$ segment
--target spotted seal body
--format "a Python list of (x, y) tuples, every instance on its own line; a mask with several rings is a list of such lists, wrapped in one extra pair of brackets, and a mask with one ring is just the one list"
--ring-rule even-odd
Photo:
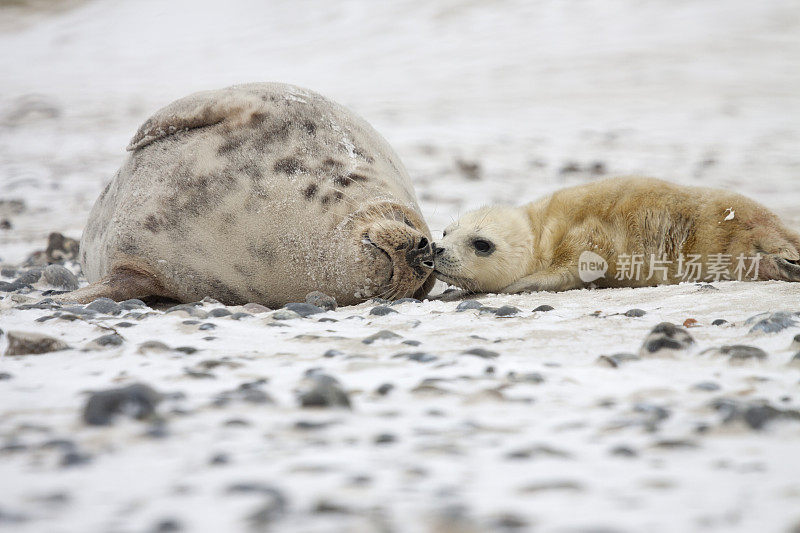
[(466, 214), (445, 230), (442, 240), (435, 245), (436, 275), (444, 281), (474, 292), (496, 292), (559, 291), (589, 287), (638, 287), (672, 283), (729, 280), (769, 280), (800, 281), (800, 235), (788, 228), (768, 209), (741, 195), (724, 190), (676, 185), (662, 180), (629, 177), (608, 179), (565, 189), (522, 207), (491, 206)]
[(313, 92), (281, 83), (256, 83), (197, 93), (168, 105), (145, 122), (127, 147), (131, 154), (102, 193), (91, 211), (81, 242), (81, 261), (90, 286), (66, 296), (73, 300), (90, 300), (99, 296), (121, 299), (154, 295), (192, 302), (207, 295), (229, 304), (257, 302), (272, 306), (302, 299), (309, 291), (322, 290), (346, 306), (374, 296), (390, 298), (425, 295), (433, 284), (430, 233), (420, 212), (408, 174), (390, 146), (369, 124), (345, 108)]

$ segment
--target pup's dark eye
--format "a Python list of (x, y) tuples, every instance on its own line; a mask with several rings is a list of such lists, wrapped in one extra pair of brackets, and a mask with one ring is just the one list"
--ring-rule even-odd
[(444, 237), (448, 234), (446, 233), (448, 232), (444, 231), (443, 230), (442, 237)]
[(494, 250), (495, 246), (489, 241), (482, 239), (476, 239), (471, 242), (476, 251), (480, 255), (487, 255), (491, 254)]

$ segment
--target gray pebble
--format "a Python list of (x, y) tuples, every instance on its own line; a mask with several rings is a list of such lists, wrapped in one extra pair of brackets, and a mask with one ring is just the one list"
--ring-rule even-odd
[(256, 404), (270, 404), (274, 403), (273, 398), (267, 393), (259, 388), (266, 383), (266, 380), (258, 380), (253, 382), (248, 382), (240, 384), (238, 388), (218, 394), (214, 401), (214, 405), (218, 406), (223, 406), (232, 401), (239, 401)]
[(230, 315), (228, 319), (235, 320), (240, 320), (244, 318), (248, 318), (253, 316), (252, 314), (244, 312), (237, 312)]
[(145, 354), (149, 352), (165, 352), (170, 350), (170, 346), (160, 341), (152, 340), (150, 341), (146, 341), (140, 344), (137, 351), (141, 354)]
[(755, 360), (762, 361), (768, 359), (768, 354), (761, 349), (753, 346), (743, 345), (723, 345), (725, 346), (711, 348), (704, 350), (700, 355), (708, 354), (720, 356), (727, 356), (731, 364), (738, 364)]
[(416, 304), (421, 303), (421, 300), (415, 298), (411, 298), (405, 297), (407, 298), (402, 298), (395, 301), (390, 304), (393, 306), (399, 305), (407, 303), (412, 303)]
[(153, 533), (173, 533), (183, 531), (184, 529), (181, 523), (176, 519), (170, 518), (166, 518), (168, 519), (163, 519), (158, 522), (153, 529)]
[(119, 306), (124, 310), (128, 310), (139, 309), (149, 307), (142, 300), (136, 299), (130, 299), (119, 302)]
[(0, 276), (9, 278), (13, 278), (17, 276), (17, 269), (12, 267), (4, 267), (0, 268)]
[(233, 313), (227, 309), (225, 308), (217, 308), (208, 312), (208, 316), (211, 317), (222, 317), (229, 316)]
[(468, 310), (474, 310), (472, 309), (479, 310), (484, 306), (476, 300), (465, 300), (461, 302), (456, 306), (456, 312), (460, 312)]
[[(531, 372), (523, 373), (519, 374), (511, 370), (507, 375), (508, 380), (514, 383), (525, 383), (538, 384), (542, 383), (546, 380), (540, 373), (536, 372)], [(495, 368), (491, 367), (487, 367), (487, 374), (488, 373), (493, 373)], [(491, 368), (491, 372), (488, 371)]]
[(307, 303), (288, 303), (283, 308), (294, 312), (303, 317), (307, 317), (316, 314), (325, 312), (325, 310), (318, 306)]
[(31, 288), (31, 285), (17, 281), (11, 282), (6, 282), (0, 281), (0, 292), (15, 292), (23, 289), (27, 289)]
[(60, 340), (43, 334), (17, 331), (9, 331), (7, 334), (8, 343), (5, 355), (35, 355), (68, 349), (68, 345)]
[(350, 408), (351, 406), (348, 395), (337, 379), (329, 375), (318, 372), (312, 372), (306, 376), (298, 394), (298, 399), (302, 407), (341, 407)]
[(521, 311), (516, 307), (508, 305), (504, 305), (500, 307), (492, 310), (491, 313), (499, 317), (508, 317), (513, 316), (519, 313)]
[(279, 490), (271, 487), (269, 491), (258, 491), (265, 499), (254, 512), (250, 514), (247, 518), (254, 529), (263, 530), (283, 516), (284, 516), (288, 508), (288, 501), (285, 495)]
[(423, 363), (435, 361), (439, 359), (434, 355), (423, 352), (414, 352), (410, 353), (399, 353), (392, 356), (392, 358), (403, 358)]
[(47, 265), (43, 272), (46, 282), (50, 285), (70, 291), (77, 289), (79, 285), (77, 277), (70, 271), (63, 266), (57, 264)]
[(199, 326), (198, 330), (204, 331), (209, 330), (216, 329), (216, 325), (212, 323), (204, 323)]
[(796, 368), (800, 368), (800, 352), (799, 352), (795, 354), (789, 362), (789, 366)]
[(222, 465), (230, 463), (230, 458), (228, 454), (224, 453), (218, 453), (214, 455), (209, 459), (209, 464), (214, 465)]
[(773, 313), (764, 313), (748, 318), (745, 323), (748, 324), (754, 324), (750, 330), (751, 333), (761, 332), (764, 333), (773, 333), (781, 331), (787, 328), (797, 326), (796, 313), (781, 311)]
[(286, 309), (281, 309), (275, 312), (270, 316), (275, 320), (290, 320), (295, 319), (302, 318), (301, 315), (293, 311)]
[(11, 379), (13, 377), (12, 374), (5, 372), (0, 372), (0, 381), (7, 380)]
[(711, 402), (711, 406), (720, 413), (722, 414), (722, 423), (727, 424), (738, 421), (742, 421), (752, 429), (759, 430), (763, 429), (767, 423), (776, 420), (789, 420), (800, 421), (800, 410), (792, 409), (783, 409), (777, 408), (763, 401), (754, 401), (749, 403), (727, 398), (719, 398)]
[(326, 311), (334, 311), (338, 308), (336, 299), (320, 291), (313, 291), (306, 295), (305, 300), (306, 303), (322, 309)]
[(711, 381), (704, 381), (694, 384), (691, 388), (693, 389), (691, 390), (710, 392), (716, 391), (720, 389), (720, 385), (715, 382)]
[(482, 348), (472, 348), (461, 353), (468, 355), (472, 355), (487, 359), (497, 358), (499, 355), (499, 353), (489, 350)]
[(612, 448), (609, 452), (612, 456), (613, 455), (621, 457), (632, 458), (638, 456), (638, 452), (637, 452), (631, 447), (624, 445), (619, 445)]
[(712, 325), (717, 326), (721, 326), (728, 323), (728, 321), (723, 319), (714, 319), (716, 320), (712, 321)]
[(94, 318), (97, 314), (97, 312), (80, 306), (68, 306), (61, 309), (64, 312), (86, 318)]
[(640, 356), (630, 353), (619, 353), (611, 355), (601, 355), (596, 361), (596, 363), (602, 366), (607, 366), (613, 368), (617, 368), (625, 363), (640, 360)]
[(379, 316), (383, 316), (394, 313), (399, 313), (390, 307), (383, 305), (379, 305), (372, 308), (369, 312), (370, 315)]
[(376, 436), (374, 440), (374, 443), (379, 445), (390, 444), (397, 442), (397, 438), (395, 435), (388, 433), (384, 433)]
[(376, 393), (382, 396), (386, 395), (394, 389), (394, 385), (390, 383), (385, 383), (381, 385), (376, 389)]
[(376, 341), (385, 340), (391, 340), (403, 338), (401, 336), (391, 331), (387, 330), (381, 330), (376, 333), (362, 340), (362, 343), (367, 344), (371, 344)]
[(62, 457), (60, 463), (61, 467), (71, 467), (83, 465), (90, 463), (92, 459), (92, 455), (81, 453), (77, 451), (67, 451)]
[(89, 425), (108, 425), (112, 423), (114, 417), (118, 415), (127, 415), (139, 420), (153, 416), (157, 405), (161, 400), (161, 394), (145, 384), (136, 383), (124, 387), (95, 392), (91, 394), (83, 410), (83, 421)]
[(340, 351), (335, 349), (328, 349), (323, 355), (324, 357), (329, 358), (336, 357), (344, 354)]
[(543, 304), (532, 310), (535, 312), (546, 312), (554, 310), (554, 307), (551, 306), (546, 304)]
[(199, 302), (180, 304), (171, 307), (165, 310), (163, 314), (167, 314), (175, 312), (184, 312), (190, 316), (197, 318), (203, 319), (207, 318), (208, 314), (204, 311), (198, 308), (200, 304)]
[(799, 334), (794, 337), (792, 342), (789, 349), (800, 350), (800, 334)]
[(188, 355), (191, 355), (197, 352), (198, 350), (197, 348), (190, 346), (182, 346), (174, 348), (174, 351), (181, 352)]
[(645, 340), (640, 350), (640, 355), (645, 356), (671, 354), (677, 351), (686, 350), (694, 344), (694, 340), (686, 329), (680, 326), (667, 322), (662, 322), (653, 328)]
[(96, 338), (92, 343), (102, 347), (109, 346), (119, 346), (123, 344), (124, 340), (119, 334), (113, 333)]
[(86, 306), (86, 309), (102, 314), (117, 315), (122, 312), (122, 308), (114, 301), (108, 298), (98, 298)]
[(405, 340), (400, 343), (402, 344), (412, 346), (418, 346), (422, 344), (420, 341), (416, 340), (408, 339), (410, 340)]
[(646, 311), (636, 308), (632, 308), (634, 309), (630, 309), (624, 313), (624, 316), (631, 317), (641, 317), (646, 315)]
[(253, 302), (251, 302), (244, 305), (243, 308), (246, 311), (253, 314), (257, 314), (266, 313), (272, 310), (270, 308), (261, 304)]
[(115, 324), (115, 327), (122, 328), (127, 328), (136, 326), (136, 324), (129, 322), (123, 321)]
[(37, 282), (41, 279), (44, 268), (32, 268), (26, 271), (19, 275), (15, 281), (16, 283), (21, 284), (31, 285)]

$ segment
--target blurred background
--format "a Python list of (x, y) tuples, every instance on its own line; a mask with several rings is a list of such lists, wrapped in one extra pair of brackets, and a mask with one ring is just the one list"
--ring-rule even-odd
[(463, 210), (491, 202), (523, 203), (565, 185), (615, 174), (645, 174), (677, 181), (738, 189), (775, 209), (796, 227), (800, 226), (800, 120), (800, 9), (796, 0), (666, 0), (440, 1), (186, 0), (0, 0), (0, 226), (0, 258), (12, 262), (20, 260), (52, 230), (78, 237), (95, 197), (123, 161), (125, 145), (140, 124), (157, 108), (194, 91), (253, 81), (283, 81), (313, 89), (357, 111), (390, 141), (408, 167), (434, 235)]

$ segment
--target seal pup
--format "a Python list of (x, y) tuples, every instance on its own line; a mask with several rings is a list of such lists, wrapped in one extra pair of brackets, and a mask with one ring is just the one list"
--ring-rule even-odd
[(159, 110), (142, 125), (127, 147), (130, 155), (97, 200), (89, 216), (80, 245), (80, 260), (90, 285), (61, 297), (62, 301), (89, 302), (101, 296), (119, 300), (152, 296), (191, 302), (209, 296), (229, 305), (256, 302), (273, 307), (304, 299), (305, 294), (319, 289), (346, 306), (375, 296), (392, 299), (410, 296), (424, 297), (435, 282), (430, 231), (422, 217), (409, 176), (393, 149), (367, 122), (345, 108), (309, 90), (281, 83), (254, 83), (192, 94)]
[(434, 245), (436, 277), (471, 292), (496, 292), (561, 291), (586, 287), (633, 287), (679, 283), (683, 281), (717, 281), (727, 279), (800, 281), (800, 235), (789, 229), (768, 209), (741, 195), (718, 189), (682, 186), (655, 179), (627, 177), (607, 179), (565, 189), (521, 207), (490, 206), (468, 213), (446, 229), (441, 240)]

